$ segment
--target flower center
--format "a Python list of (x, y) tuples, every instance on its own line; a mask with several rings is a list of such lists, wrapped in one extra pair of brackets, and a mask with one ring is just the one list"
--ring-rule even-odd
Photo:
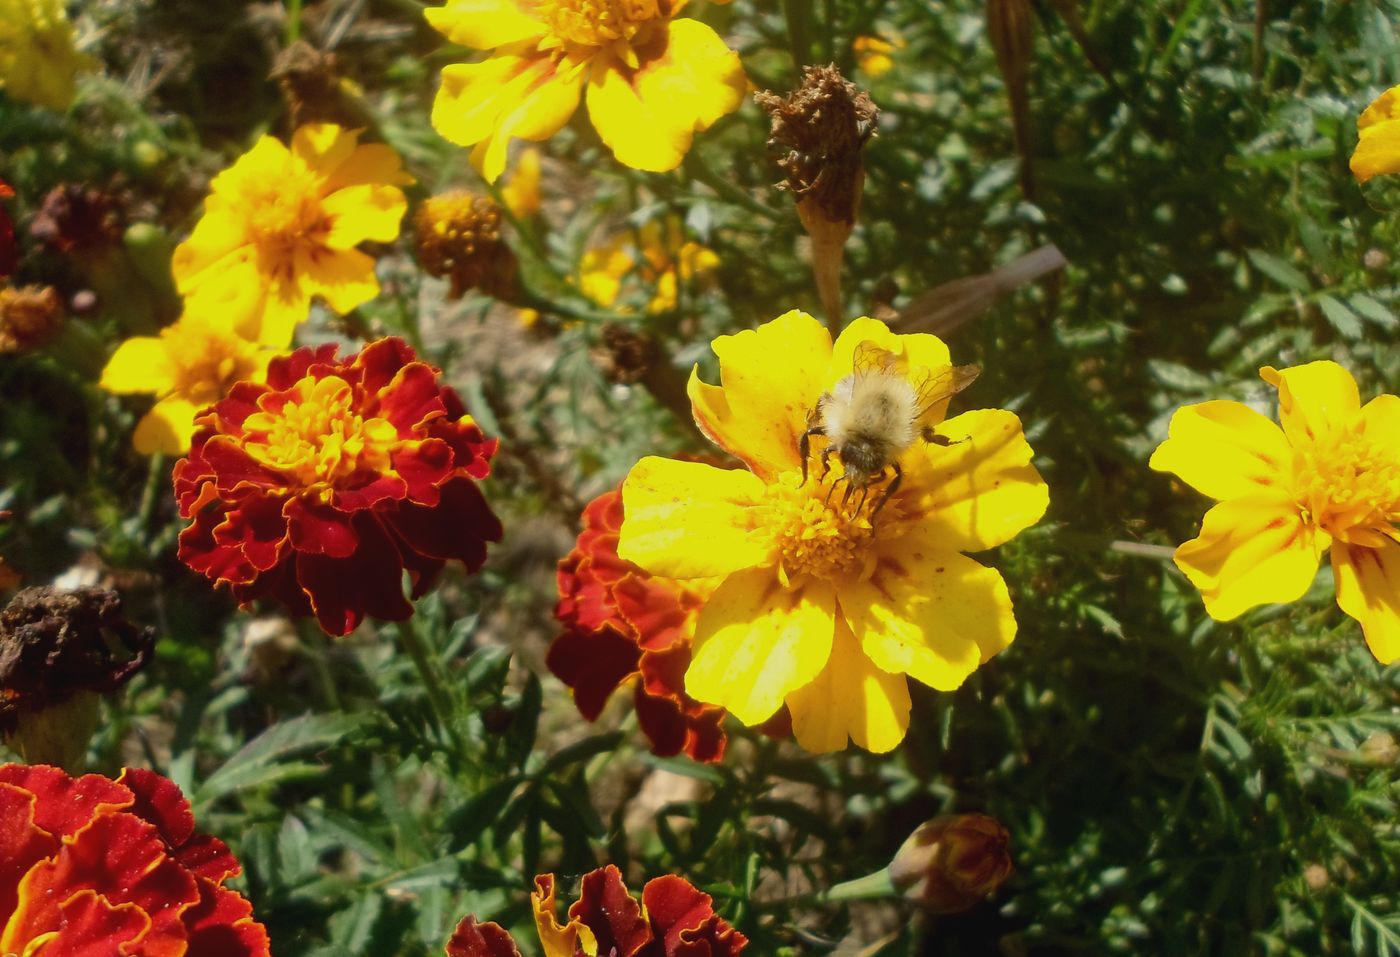
[[(875, 485), (863, 490), (840, 480), (839, 466), (824, 478), (812, 474), (804, 486), (797, 472), (784, 473), (769, 489), (768, 514), (761, 519), (762, 526), (773, 530), (778, 560), (778, 573), (785, 586), (805, 576), (829, 578), (844, 574), (864, 575), (871, 556), (870, 547), (875, 538), (874, 513), (885, 494), (884, 485)], [(895, 518), (894, 503), (880, 510), (879, 523)]]
[(255, 244), (264, 251), (279, 259), (290, 257), (300, 245), (307, 243), (313, 234), (323, 230), (325, 226), (319, 199), (321, 185), (317, 176), (308, 168), (283, 169), (280, 179), (257, 182), (244, 196), (247, 227)]
[(161, 331), (169, 355), (174, 365), (175, 393), (198, 406), (211, 404), (224, 396), (229, 385), (254, 373), (256, 365), (252, 360), (253, 347), (233, 334), (213, 329), (201, 324), (180, 322)]
[[(398, 438), (396, 427), (383, 418), (365, 418), (355, 411), (355, 395), (349, 383), (334, 375), (317, 380), (309, 376), (299, 381), (291, 397), (271, 393), (259, 400), (260, 411), (249, 416), (243, 424), (248, 435), (244, 448), (254, 459), (266, 466), (292, 475), (306, 487), (322, 483), (332, 484), (364, 471), (385, 471), (390, 464), (390, 454)], [(279, 409), (275, 404), (280, 399), (283, 403)], [(263, 403), (271, 397), (271, 406)]]
[(1383, 444), (1370, 439), (1359, 429), (1342, 430), (1300, 451), (1295, 481), (1299, 504), (1307, 519), (1333, 536), (1353, 544), (1379, 548), (1395, 533), (1395, 526), (1400, 520), (1400, 458)]
[(643, 25), (662, 16), (662, 5), (668, 0), (541, 0), (539, 15), (558, 39), (566, 43), (594, 47), (605, 47), (618, 40), (630, 41)]

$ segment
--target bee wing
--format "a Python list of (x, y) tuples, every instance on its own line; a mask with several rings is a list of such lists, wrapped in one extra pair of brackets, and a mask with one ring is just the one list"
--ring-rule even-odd
[(899, 358), (895, 354), (871, 341), (867, 340), (859, 343), (853, 352), (853, 372), (857, 377), (873, 373), (892, 374), (900, 375)]
[(973, 364), (950, 366), (935, 370), (931, 370), (923, 380), (915, 383), (916, 393), (918, 397), (918, 413), (920, 418), (927, 414), (933, 407), (953, 397), (971, 385), (981, 373), (981, 365)]

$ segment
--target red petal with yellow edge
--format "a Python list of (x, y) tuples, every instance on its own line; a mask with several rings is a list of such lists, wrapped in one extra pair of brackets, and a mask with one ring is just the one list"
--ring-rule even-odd
[(135, 802), (128, 810), (157, 827), (178, 862), (195, 876), (219, 883), (242, 872), (240, 864), (225, 844), (216, 838), (195, 832), (195, 821), (189, 801), (172, 781), (146, 769), (125, 768), (117, 781), (135, 794)]
[(280, 498), (249, 498), (226, 513), (225, 521), (213, 528), (213, 540), (217, 545), (237, 548), (252, 569), (260, 573), (274, 567), (281, 559), (288, 543), (288, 531)]
[(245, 486), (263, 489), (272, 489), (286, 484), (276, 473), (264, 467), (235, 444), (234, 440), (227, 436), (220, 435), (212, 438), (201, 447), (201, 455), (216, 477), (215, 484), (220, 495), (226, 500)]
[(437, 383), (438, 374), (429, 366), (420, 362), (414, 362), (401, 369), (390, 384), (378, 392), (379, 414), (397, 428), (401, 438), (410, 438), (415, 434), (415, 430), (429, 419), (444, 416), (447, 410), (440, 396), (441, 390)]
[(141, 957), (183, 957), (186, 950), (185, 930), (181, 921), (181, 913), (199, 899), (195, 880), (168, 855), (166, 845), (155, 827), (132, 814), (100, 814), (61, 848), (52, 861), (41, 863), (30, 870), (19, 886), (19, 902), (0, 947), (11, 947), (10, 933), (19, 927), (22, 938), (31, 939), (65, 924), (60, 904), (80, 890), (95, 890), (114, 905), (133, 904), (150, 917), (151, 927), (141, 942)]
[[(372, 508), (381, 503), (401, 500), (408, 495), (409, 484), (402, 476), (394, 474), (379, 474), (363, 485), (352, 489), (336, 489), (333, 496), (333, 506), (335, 510), (348, 513)], [(398, 461), (398, 456), (395, 452), (394, 461)]]
[(57, 838), (71, 836), (86, 826), (93, 816), (103, 811), (124, 808), (132, 804), (133, 796), (128, 789), (100, 775), (88, 774), (74, 779), (59, 768), (46, 765), (7, 764), (0, 767), (0, 785), (12, 785), (34, 795), (36, 799), (33, 823), (39, 828)]
[(636, 672), (641, 655), (633, 640), (609, 626), (594, 631), (576, 630), (565, 631), (553, 641), (547, 655), (546, 663), (552, 673), (572, 689), (575, 703), (581, 714), (589, 721), (596, 720), (611, 695), (621, 683)]
[(292, 545), (298, 552), (326, 556), (330, 558), (349, 558), (361, 547), (350, 514), (303, 496), (289, 500), (285, 508), (286, 524)]
[(678, 703), (671, 698), (651, 696), (639, 683), (634, 694), (634, 705), (638, 718), (639, 725), (650, 741), (652, 753), (664, 757), (677, 755), (685, 749), (689, 729), (686, 716)]
[(353, 631), (367, 614), (383, 620), (400, 621), (410, 618), (414, 608), (404, 597), (401, 584), (402, 564), (397, 549), (376, 518), (367, 513), (360, 513), (352, 524), (361, 546), (352, 555), (341, 559), (299, 551), (296, 560), (296, 578), (308, 595), (319, 624), (329, 635), (340, 636)]
[(597, 953), (601, 955), (615, 954), (619, 957), (633, 957), (652, 937), (650, 929), (642, 916), (639, 904), (629, 895), (619, 870), (612, 864), (585, 874), (581, 882), (579, 899), (569, 909), (569, 916), (582, 922), (593, 934), (597, 942)]
[(278, 391), (290, 389), (301, 379), (306, 376), (313, 366), (326, 366), (334, 362), (339, 348), (331, 342), (315, 348), (303, 348), (272, 360), (269, 364), (265, 381), (268, 389)]
[(419, 505), (436, 506), (440, 500), (439, 487), (457, 467), (451, 447), (441, 439), (430, 438), (419, 442), (405, 442), (395, 449), (391, 458), (392, 467), (404, 484), (404, 497)]
[(503, 531), (500, 522), (491, 511), (478, 486), (468, 479), (456, 478), (441, 487), (441, 498), (436, 508), (427, 508), (405, 502), (397, 511), (384, 515), (387, 521), (409, 546), (430, 557), (461, 561), (470, 573), (477, 571), (485, 561), (487, 542), (500, 541)]
[(221, 509), (207, 508), (197, 513), (193, 523), (179, 534), (177, 554), (180, 560), (193, 570), (201, 573), (217, 582), (240, 584), (252, 583), (257, 577), (257, 571), (247, 560), (239, 544), (221, 544), (215, 541), (214, 528), (227, 516)]
[(639, 647), (649, 651), (663, 651), (681, 642), (688, 642), (691, 635), (691, 602), (682, 602), (682, 596), (674, 582), (631, 574), (621, 579), (612, 590), (618, 611), (635, 630)]
[(572, 919), (564, 926), (558, 922), (555, 902), (556, 892), (554, 874), (535, 876), (535, 889), (531, 897), (532, 909), (545, 957), (575, 957), (581, 933), (589, 933), (578, 920)]
[(747, 943), (747, 938), (714, 913), (711, 898), (679, 876), (669, 875), (650, 880), (643, 889), (642, 901), (661, 947), (651, 949), (667, 957), (738, 957)]
[(661, 650), (645, 651), (639, 663), (643, 686), (648, 693), (656, 696), (671, 697), (684, 704), (699, 706), (697, 702), (685, 695), (684, 679), (691, 660), (689, 642)]
[(187, 957), (270, 957), (270, 943), (265, 926), (253, 919), (251, 906), (242, 896), (202, 878), (199, 882), (200, 900), (183, 915), (189, 943)]
[(36, 798), (33, 793), (13, 784), (0, 783), (0, 914), (12, 914), (17, 902), (17, 887), (26, 872), (35, 864), (54, 853), (60, 844), (58, 839), (34, 823)]
[(460, 922), (445, 948), (448, 957), (521, 957), (511, 935), (495, 922), (478, 923), (474, 916), (469, 915)]
[[(60, 955), (64, 957), (111, 957), (128, 953), (154, 957), (175, 951), (146, 949), (153, 920), (139, 907), (132, 904), (114, 905), (95, 890), (82, 890), (64, 899), (58, 908), (57, 923), (52, 929), (58, 933), (43, 944), (38, 953)], [(22, 944), (17, 951), (25, 951)]]
[(356, 356), (353, 365), (361, 371), (361, 384), (367, 393), (373, 395), (391, 383), (400, 370), (409, 364), (417, 361), (417, 357), (405, 341), (397, 337), (387, 337), (366, 345)]
[[(479, 479), (487, 477), (490, 471), (489, 460), (497, 451), (500, 443), (494, 439), (486, 439), (478, 426), (469, 420), (459, 421), (449, 421), (438, 419), (430, 423), (427, 429), (428, 436), (446, 441), (453, 451), (455, 467), (462, 469), (472, 478)], [(448, 402), (448, 416), (453, 418), (452, 403)], [(444, 398), (450, 399), (455, 397), (449, 392)]]

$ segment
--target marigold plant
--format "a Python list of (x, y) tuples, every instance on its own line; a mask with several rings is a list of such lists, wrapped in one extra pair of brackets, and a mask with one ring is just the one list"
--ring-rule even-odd
[[(545, 957), (577, 957), (581, 955), (612, 955), (616, 957), (739, 957), (749, 941), (713, 911), (712, 899), (679, 876), (669, 875), (653, 879), (644, 886), (640, 903), (630, 895), (619, 870), (611, 864), (583, 875), (579, 899), (569, 907), (567, 923), (558, 923), (554, 874), (536, 876), (532, 902), (536, 925)], [(446, 948), (447, 957), (519, 957), (519, 952), (509, 933), (493, 922), (480, 923), (471, 915), (461, 921)]]
[(272, 137), (262, 136), (250, 151), (213, 179), (203, 214), (189, 238), (175, 250), (173, 269), (179, 291), (187, 297), (187, 312), (226, 318), (244, 335), (279, 348), (289, 345), (296, 326), (307, 318), (313, 297), (321, 297), (335, 312), (344, 314), (379, 294), (373, 258), (355, 247), (366, 241), (389, 242), (397, 238), (407, 201), (400, 187), (413, 182), (390, 147), (382, 144), (358, 144), (358, 133), (330, 124), (309, 124), (294, 132), (289, 147)]
[(432, 113), (432, 124), (444, 138), (460, 145), (477, 147), (472, 158), (491, 182), (504, 172), (510, 139), (543, 140), (555, 134), (570, 119), (585, 91), (589, 116), (600, 137), (621, 163), (641, 170), (666, 171), (678, 166), (690, 148), (692, 137), (740, 105), (747, 83), (738, 57), (710, 27), (695, 20), (675, 17), (683, 3), (673, 0), (453, 0), (425, 11), (428, 21), (452, 42), (491, 53), (483, 61), (445, 66)]
[(198, 417), (190, 454), (175, 466), (174, 483), (181, 516), (191, 523), (180, 535), (179, 556), (189, 567), (230, 588), (243, 604), (265, 596), (281, 602), (293, 615), (314, 615), (327, 634), (342, 635), (354, 629), (366, 614), (388, 620), (407, 620), (414, 608), (403, 596), (402, 573), (408, 571), (414, 599), (428, 591), (447, 561), (459, 561), (475, 572), (485, 559), (487, 542), (500, 540), (502, 529), (475, 482), (487, 476), (497, 442), (486, 439), (453, 390), (441, 384), (439, 371), (420, 360), (401, 339), (375, 341), (353, 356), (339, 359), (335, 345), (302, 349), (270, 363), (265, 383), (238, 382), (226, 397)]
[(1199, 536), (1176, 549), (1175, 563), (1201, 592), (1208, 614), (1227, 621), (1260, 604), (1296, 602), (1312, 584), (1321, 554), (1330, 551), (1339, 607), (1360, 623), (1371, 651), (1382, 664), (1400, 658), (1400, 425), (1400, 397), (1383, 393), (1362, 406), (1352, 374), (1334, 361), (1319, 361), (1280, 370), (1264, 366), (1260, 376), (1278, 390), (1280, 426), (1243, 403), (1219, 400), (1179, 408), (1171, 420), (1168, 439), (1152, 454), (1151, 468), (1170, 473), (1219, 503), (1206, 512)]
[(74, 27), (66, 14), (63, 0), (0, 0), (0, 88), (6, 95), (55, 110), (66, 110), (74, 98), (77, 73), (93, 68), (93, 60), (76, 49)]
[(161, 330), (158, 336), (140, 336), (125, 340), (117, 349), (102, 372), (99, 385), (107, 391), (118, 394), (153, 394), (158, 401), (139, 421), (132, 438), (135, 449), (142, 454), (182, 454), (188, 451), (198, 411), (224, 397), (233, 384), (239, 381), (260, 382), (265, 376), (267, 364), (278, 352), (240, 335), (233, 325), (214, 318), (195, 317), (187, 313), (175, 323)]
[(844, 748), (848, 736), (871, 751), (890, 751), (906, 734), (910, 704), (907, 678), (950, 690), (1013, 640), (1016, 628), (1008, 589), (999, 573), (961, 554), (996, 547), (1041, 518), (1049, 499), (1015, 414), (999, 410), (973, 411), (943, 422), (947, 399), (927, 411), (923, 425), (936, 431), (939, 442), (916, 442), (900, 461), (904, 476), (897, 488), (853, 498), (837, 490), (843, 467), (805, 469), (798, 447), (820, 398), (853, 372), (853, 357), (859, 345), (869, 342), (897, 356), (910, 383), (950, 370), (947, 346), (930, 334), (896, 336), (879, 320), (856, 319), (833, 344), (827, 329), (805, 313), (790, 312), (756, 329), (714, 340), (723, 385), (711, 387), (692, 374), (689, 390), (696, 422), (713, 441), (748, 465), (747, 472), (649, 456), (636, 464), (623, 485), (625, 518), (618, 553), (653, 574), (683, 579), (715, 577), (723, 580), (700, 613), (685, 690), (699, 700), (726, 707), (747, 725), (762, 723), (787, 703), (798, 742), (814, 752)]
[(628, 276), (635, 276), (652, 291), (647, 313), (655, 314), (677, 309), (681, 286), (710, 276), (719, 267), (719, 258), (712, 250), (697, 242), (685, 238), (683, 227), (678, 219), (671, 218), (663, 222), (651, 220), (642, 225), (634, 234), (624, 233), (586, 251), (579, 264), (579, 288), (599, 306), (613, 306), (621, 296)]
[(1387, 90), (1369, 104), (1357, 121), (1359, 138), (1350, 160), (1350, 169), (1358, 182), (1365, 183), (1376, 175), (1400, 173), (1400, 85)]
[(223, 957), (268, 957), (269, 945), (266, 929), (253, 918), (250, 903), (224, 883), (242, 871), (238, 861), (220, 839), (196, 832), (191, 807), (174, 783), (150, 771), (128, 768), (115, 780), (93, 774), (74, 779), (50, 765), (0, 765), (0, 882), (0, 954), (90, 957), (180, 957), (187, 954)]

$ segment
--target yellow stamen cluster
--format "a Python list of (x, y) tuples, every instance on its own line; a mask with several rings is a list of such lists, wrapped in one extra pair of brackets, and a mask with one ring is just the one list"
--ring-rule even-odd
[(257, 244), (271, 253), (269, 259), (289, 262), (301, 246), (320, 239), (326, 227), (319, 200), (319, 179), (309, 169), (299, 169), (285, 179), (260, 183), (255, 193), (246, 196), (247, 222), (249, 231)]
[(231, 330), (225, 330), (208, 323), (178, 322), (161, 330), (160, 337), (164, 342), (172, 366), (173, 392), (198, 406), (211, 404), (224, 396), (229, 386), (239, 380), (252, 378), (259, 366), (257, 344), (242, 338)]
[(1335, 537), (1356, 545), (1380, 548), (1395, 531), (1395, 524), (1400, 521), (1400, 464), (1393, 451), (1370, 439), (1359, 429), (1339, 430), (1327, 438), (1299, 451), (1295, 477), (1296, 495), (1307, 520)]
[(797, 473), (786, 473), (768, 489), (767, 514), (758, 519), (758, 526), (773, 529), (779, 579), (787, 586), (806, 577), (829, 578), (844, 574), (867, 575), (870, 562), (870, 546), (876, 535), (871, 516), (884, 494), (884, 488), (854, 489), (846, 500), (848, 486), (839, 480), (839, 469), (835, 469), (824, 480), (813, 476), (803, 485)]
[(304, 486), (330, 484), (364, 471), (384, 471), (390, 464), (390, 454), (398, 432), (385, 418), (365, 418), (354, 411), (354, 395), (349, 383), (335, 375), (316, 380), (308, 376), (296, 385), (297, 396), (273, 411), (263, 410), (248, 417), (244, 424), (249, 436), (244, 449), (263, 465), (289, 474)]
[(490, 200), (462, 190), (455, 190), (431, 197), (422, 204), (415, 215), (416, 249), (420, 264), (429, 275), (448, 278), (451, 283), (450, 298), (458, 298), (471, 289), (478, 289), (497, 298), (509, 298), (515, 287), (518, 265), (514, 255), (502, 236), (502, 209)]
[(552, 32), (560, 41), (581, 46), (605, 47), (619, 40), (630, 41), (643, 25), (662, 16), (661, 0), (543, 0), (539, 13)]

